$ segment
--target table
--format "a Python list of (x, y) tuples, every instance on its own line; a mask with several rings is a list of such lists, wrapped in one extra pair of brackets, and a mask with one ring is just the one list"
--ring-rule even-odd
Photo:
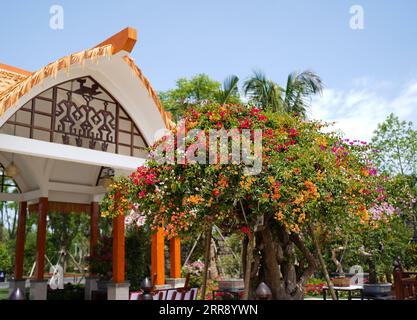
[[(333, 288), (335, 291), (337, 300), (339, 300), (339, 292), (347, 292), (348, 294), (348, 300), (352, 300), (352, 293), (357, 292), (359, 292), (359, 296), (362, 301), (364, 299), (363, 290), (363, 286), (357, 285), (352, 285), (347, 287), (342, 287), (334, 286)], [(328, 286), (324, 286), (322, 289), (323, 295), (323, 299), (326, 300), (327, 300), (327, 292), (329, 289), (329, 287)]]

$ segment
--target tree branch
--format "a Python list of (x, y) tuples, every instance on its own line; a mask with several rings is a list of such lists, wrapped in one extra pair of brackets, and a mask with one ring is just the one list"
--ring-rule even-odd
[(303, 254), (307, 260), (308, 263), (308, 267), (304, 270), (302, 274), (298, 280), (297, 285), (301, 285), (303, 286), (312, 275), (317, 268), (317, 263), (314, 257), (310, 251), (308, 249), (305, 244), (303, 239), (301, 238), (299, 234), (292, 233), (290, 236), (291, 241), (292, 241)]

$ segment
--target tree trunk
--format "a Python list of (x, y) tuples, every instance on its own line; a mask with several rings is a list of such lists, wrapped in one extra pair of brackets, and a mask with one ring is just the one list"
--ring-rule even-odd
[[(307, 281), (312, 275), (316, 269), (316, 261), (313, 255), (308, 249), (301, 235), (297, 234), (289, 234), (285, 227), (266, 216), (262, 228), (251, 236), (245, 235), (242, 242), (242, 263), (245, 286), (244, 299), (251, 298), (251, 294), (260, 282), (265, 282), (272, 292), (272, 299), (283, 300), (296, 300), (304, 298), (304, 286)], [(300, 268), (299, 272), (296, 272), (295, 263), (296, 258), (295, 253), (295, 246), (302, 253), (303, 259), (307, 264), (307, 268)], [(256, 246), (256, 255), (254, 258), (255, 250)]]
[(311, 239), (312, 237), (313, 244), (316, 250), (319, 262), (326, 281), (329, 288), (330, 293), (333, 300), (337, 300), (336, 294), (333, 287), (333, 284), (330, 279), (324, 259), (322, 255), (321, 249), (316, 237), (314, 233), (314, 228), (310, 225), (309, 224), (309, 228)]
[(210, 222), (207, 228), (205, 238), (205, 247), (204, 266), (203, 275), (201, 291), (201, 300), (205, 300), (207, 284), (208, 275), (208, 271), (210, 262), (210, 249), (211, 243), (212, 229), (212, 225)]
[(219, 270), (217, 260), (218, 262), (217, 249), (214, 239), (211, 237), (210, 249), (209, 272), (210, 279), (214, 280), (219, 278)]
[(282, 251), (279, 243), (277, 243), (274, 240), (269, 226), (265, 226), (261, 233), (262, 237), (262, 246), (263, 244), (262, 257), (263, 275), (264, 281), (269, 287), (271, 290), (273, 299), (285, 299), (285, 293), (283, 291), (283, 286), (281, 282), (281, 278), (280, 261), (282, 258)]
[(255, 243), (255, 239), (254, 234), (250, 232), (248, 235), (248, 241), (246, 253), (246, 265), (244, 277), (244, 290), (242, 298), (242, 300), (248, 300), (251, 287), (251, 272), (252, 268), (253, 252)]
[(386, 281), (387, 283), (391, 283), (393, 282), (392, 279), (392, 273), (390, 271), (386, 271), (385, 273)]
[(245, 234), (242, 240), (241, 258), (242, 272), (241, 272), (243, 279), (246, 272), (246, 260), (248, 244), (249, 240), (248, 241), (248, 236)]

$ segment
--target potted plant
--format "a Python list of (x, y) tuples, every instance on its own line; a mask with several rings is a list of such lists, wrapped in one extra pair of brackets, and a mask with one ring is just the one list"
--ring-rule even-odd
[(365, 296), (380, 297), (386, 297), (391, 295), (392, 289), (392, 285), (391, 280), (393, 264), (397, 256), (403, 256), (406, 249), (409, 244), (410, 233), (405, 225), (402, 217), (395, 211), (393, 207), (386, 203), (369, 210), (373, 221), (368, 224), (361, 234), (362, 242), (359, 252), (369, 269), (369, 274), (368, 283), (364, 284), (364, 292)]
[(100, 240), (96, 248), (96, 253), (88, 258), (89, 264), (90, 273), (98, 277), (97, 285), (99, 291), (107, 291), (107, 283), (111, 281), (112, 275), (112, 237), (103, 236)]
[(365, 296), (378, 297), (388, 296), (391, 294), (392, 284), (385, 281), (382, 276), (378, 277), (377, 266), (379, 264), (380, 254), (379, 250), (376, 250), (371, 253), (364, 250), (364, 247), (361, 247), (360, 251), (362, 256), (363, 256), (365, 261), (368, 265), (369, 271), (369, 277), (368, 283), (363, 284), (363, 290)]

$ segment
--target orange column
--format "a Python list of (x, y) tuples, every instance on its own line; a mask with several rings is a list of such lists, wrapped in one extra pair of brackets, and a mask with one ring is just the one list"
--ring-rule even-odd
[(181, 249), (180, 238), (175, 237), (177, 238), (174, 238), (170, 239), (170, 277), (173, 278), (181, 278)]
[(153, 285), (160, 285), (165, 284), (165, 270), (164, 247), (164, 232), (163, 228), (158, 228), (158, 231), (152, 235), (151, 242), (151, 273)]
[(48, 202), (48, 198), (43, 197), (39, 198), (38, 209), (38, 213), (37, 236), (37, 248), (36, 267), (36, 271), (35, 275), (37, 280), (44, 280), (45, 254), (46, 232), (47, 222)]
[(20, 281), (23, 277), (23, 271), (24, 253), (26, 224), (27, 210), (27, 202), (20, 202), (19, 207), (19, 213), (18, 220), (17, 233), (15, 253), (15, 279)]
[(93, 202), (91, 203), (90, 222), (90, 256), (94, 256), (96, 253), (96, 247), (98, 242), (99, 232), (99, 228), (98, 224), (99, 218), (99, 203), (97, 202)]
[(125, 227), (124, 222), (125, 218), (124, 215), (120, 215), (113, 219), (113, 255), (112, 259), (113, 263), (113, 283), (123, 283), (125, 280), (125, 233), (124, 235)]

